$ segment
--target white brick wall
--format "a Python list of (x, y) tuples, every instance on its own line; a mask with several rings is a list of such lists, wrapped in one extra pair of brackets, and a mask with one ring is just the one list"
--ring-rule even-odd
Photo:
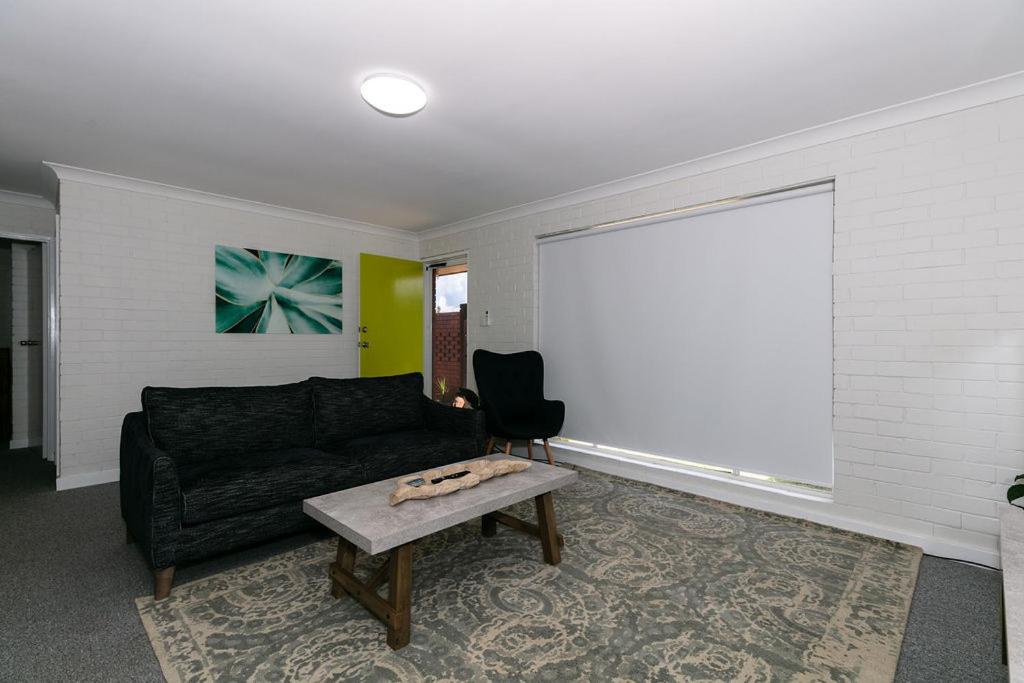
[[(826, 505), (792, 503), (785, 510), (900, 539), (921, 542), (927, 550), (997, 564), (998, 506), (1003, 505), (1006, 485), (1024, 469), (1024, 125), (1024, 98), (1016, 98), (779, 155), (614, 196), (423, 240), (422, 256), (466, 252), (469, 259), (469, 347), (515, 352), (535, 345), (535, 235), (827, 177), (835, 177), (835, 391), (834, 412), (835, 469), (834, 502)], [(480, 327), (479, 319), (485, 309), (491, 312), (492, 327)], [(764, 507), (779, 506), (763, 497), (754, 502)]]
[(51, 208), (47, 208), (19, 203), (10, 200), (10, 196), (6, 193), (0, 192), (0, 233), (8, 233), (22, 235), (30, 235), (53, 236), (55, 223), (55, 211)]
[[(147, 385), (229, 385), (291, 382), (314, 375), (352, 376), (357, 373), (356, 323), (360, 251), (413, 259), (418, 256), (416, 241), (298, 220), (290, 220), (259, 211), (239, 209), (80, 182), (62, 181), (59, 250), (61, 477), (81, 477), (118, 469), (119, 426), (125, 413), (139, 409), (140, 390)], [(343, 262), (344, 333), (340, 335), (231, 335), (214, 333), (214, 247), (220, 244), (338, 258)]]

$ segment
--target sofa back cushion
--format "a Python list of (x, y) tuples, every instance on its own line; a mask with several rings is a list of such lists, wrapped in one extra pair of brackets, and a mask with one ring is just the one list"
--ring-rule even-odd
[(355, 438), (377, 434), (423, 428), (424, 423), (423, 406), (423, 377), (419, 372), (387, 377), (336, 379), (315, 377), (310, 379), (314, 400), (316, 448), (333, 452), (340, 452), (345, 442)]
[(314, 442), (312, 399), (309, 382), (273, 386), (213, 387), (191, 388), (147, 387), (142, 391), (142, 402), (147, 417), (150, 434), (157, 447), (166, 452), (179, 463), (195, 463), (227, 455), (259, 451), (312, 447)]

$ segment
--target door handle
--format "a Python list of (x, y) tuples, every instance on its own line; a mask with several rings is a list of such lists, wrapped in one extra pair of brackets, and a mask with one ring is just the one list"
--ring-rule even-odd
[(40, 341), (36, 340), (23, 340), (19, 341), (19, 346), (40, 346)]
[(358, 342), (357, 345), (358, 347), (364, 349), (368, 349), (370, 345), (369, 346), (369, 342), (365, 341), (361, 341), (363, 342)]

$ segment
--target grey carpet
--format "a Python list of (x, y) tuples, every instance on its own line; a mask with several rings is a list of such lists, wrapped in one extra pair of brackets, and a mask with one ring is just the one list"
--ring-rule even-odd
[[(52, 490), (54, 471), (30, 449), (0, 453), (0, 618), (0, 681), (162, 681), (161, 672), (135, 609), (134, 598), (151, 592), (150, 575), (138, 550), (125, 544), (116, 483), (57, 493)], [(927, 556), (922, 563), (896, 681), (1006, 681), (1006, 668), (1000, 664), (999, 573)], [(178, 570), (175, 583), (182, 583), (265, 558), (323, 537), (307, 533)]]
[[(139, 599), (139, 612), (170, 681), (264, 680), (282, 672), (311, 681), (352, 680), (441, 681), (648, 681), (888, 681), (895, 672), (921, 554), (920, 549), (591, 471), (581, 471), (576, 482), (557, 491), (555, 507), (567, 547), (557, 568), (542, 564), (537, 539), (507, 529), (483, 538), (479, 521), (471, 520), (419, 540), (413, 549), (412, 639), (397, 653), (385, 644), (380, 623), (353, 601), (331, 599), (324, 572), (336, 553), (329, 539), (250, 566), (176, 588), (168, 600)], [(517, 519), (536, 519), (533, 500), (506, 508)], [(356, 557), (356, 572), (372, 573), (380, 560)], [(398, 512), (404, 516), (435, 503), (409, 503)]]
[[(163, 681), (161, 671), (135, 608), (134, 597), (152, 593), (151, 575), (139, 550), (126, 544), (116, 483), (58, 492), (53, 491), (54, 472), (34, 448), (0, 453), (0, 581), (0, 681)], [(182, 583), (271, 556), (324, 537), (308, 533), (181, 569), (174, 579)]]
[(1000, 572), (925, 555), (922, 561), (896, 677), (897, 682), (938, 681), (1007, 681), (1007, 667), (1002, 664), (1001, 585), (1002, 576)]

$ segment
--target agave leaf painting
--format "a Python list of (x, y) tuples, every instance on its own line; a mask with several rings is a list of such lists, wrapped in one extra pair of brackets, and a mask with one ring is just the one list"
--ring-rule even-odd
[(342, 267), (339, 260), (217, 245), (215, 274), (216, 288), (216, 332), (221, 333), (287, 333), (336, 334), (342, 332)]

